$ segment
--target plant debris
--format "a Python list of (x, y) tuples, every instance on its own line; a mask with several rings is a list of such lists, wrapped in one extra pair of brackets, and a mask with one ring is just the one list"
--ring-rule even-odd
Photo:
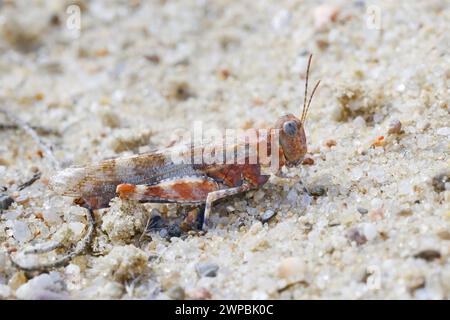
[(430, 249), (428, 250), (423, 250), (413, 256), (416, 258), (417, 258), (425, 260), (429, 262), (434, 260), (436, 259), (440, 259), (441, 257), (441, 255), (439, 251)]
[(439, 193), (442, 192), (446, 190), (446, 184), (450, 184), (450, 174), (449, 172), (445, 172), (437, 175), (432, 178), (432, 184), (435, 191), (435, 192)]

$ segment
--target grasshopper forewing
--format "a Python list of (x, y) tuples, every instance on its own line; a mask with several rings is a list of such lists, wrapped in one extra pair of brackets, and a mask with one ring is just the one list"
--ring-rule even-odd
[[(144, 202), (167, 203), (205, 204), (204, 223), (205, 228), (213, 202), (224, 197), (247, 191), (265, 184), (270, 176), (262, 173), (264, 168), (272, 164), (273, 159), (277, 159), (277, 171), (284, 166), (294, 167), (300, 163), (307, 151), (307, 146), (304, 125), (312, 98), (320, 82), (316, 84), (308, 101), (307, 94), (309, 71), (312, 56), (310, 55), (306, 74), (305, 98), (300, 119), (291, 114), (280, 117), (273, 127), (268, 131), (264, 129), (255, 130), (254, 136), (231, 143), (224, 136), (222, 140), (198, 145), (191, 144), (182, 148), (178, 146), (148, 153), (108, 160), (82, 167), (67, 168), (53, 177), (50, 182), (50, 188), (60, 194), (79, 198), (78, 203), (92, 210), (108, 207), (110, 200), (118, 195), (122, 198)], [(207, 163), (203, 160), (193, 161), (196, 155), (211, 149), (224, 156), (215, 163)], [(271, 159), (262, 161), (259, 153), (263, 148), (266, 152), (266, 156)], [(256, 161), (251, 161), (249, 149), (256, 150)], [(187, 159), (192, 161), (174, 161), (174, 154), (178, 158)], [(230, 154), (233, 161), (227, 161)]]

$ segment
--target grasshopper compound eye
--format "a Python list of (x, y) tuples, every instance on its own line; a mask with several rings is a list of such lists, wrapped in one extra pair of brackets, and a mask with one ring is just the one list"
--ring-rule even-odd
[(286, 121), (283, 125), (283, 130), (287, 135), (291, 136), (295, 136), (297, 133), (298, 132), (297, 127), (297, 123), (294, 121)]

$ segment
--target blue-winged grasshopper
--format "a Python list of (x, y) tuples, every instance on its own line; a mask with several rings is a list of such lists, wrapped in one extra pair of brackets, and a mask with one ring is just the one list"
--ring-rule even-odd
[[(314, 86), (311, 96), (307, 100), (309, 71), (312, 57), (310, 55), (307, 66), (304, 101), (302, 112), (299, 118), (291, 114), (284, 115), (277, 120), (273, 128), (256, 130), (252, 138), (230, 143), (225, 138), (212, 144), (188, 145), (183, 148), (176, 146), (152, 152), (107, 160), (81, 167), (72, 167), (62, 170), (50, 179), (49, 187), (59, 194), (76, 198), (76, 203), (88, 209), (89, 228), (86, 234), (75, 250), (68, 255), (47, 265), (42, 265), (31, 267), (21, 267), (28, 270), (42, 269), (63, 265), (83, 250), (90, 240), (93, 232), (93, 219), (92, 210), (108, 207), (111, 199), (117, 196), (123, 198), (142, 202), (191, 204), (196, 205), (205, 205), (203, 220), (203, 230), (206, 226), (213, 202), (219, 199), (260, 187), (268, 181), (269, 175), (263, 173), (265, 167), (272, 165), (273, 158), (277, 160), (276, 171), (279, 172), (283, 166), (293, 167), (299, 165), (307, 152), (307, 144), (304, 126), (312, 99), (320, 81)], [(211, 150), (224, 156), (218, 162), (195, 161), (197, 155)], [(56, 244), (40, 249), (27, 250), (34, 253), (45, 252), (55, 248)], [(181, 158), (191, 160), (178, 162), (174, 160), (174, 154)], [(262, 161), (260, 155), (263, 148), (267, 157)], [(250, 150), (256, 151), (256, 159), (251, 157)], [(233, 160), (231, 164), (227, 155), (232, 155)]]

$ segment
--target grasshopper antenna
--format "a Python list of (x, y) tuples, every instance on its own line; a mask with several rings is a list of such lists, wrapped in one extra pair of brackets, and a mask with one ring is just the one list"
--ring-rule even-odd
[(306, 75), (305, 87), (304, 100), (303, 108), (301, 116), (301, 122), (304, 126), (304, 124), (306, 120), (310, 105), (313, 97), (321, 81), (319, 80), (314, 87), (311, 95), (307, 103), (307, 99), (308, 91), (309, 75), (310, 67), (312, 59), (312, 54), (310, 54), (308, 61)]

